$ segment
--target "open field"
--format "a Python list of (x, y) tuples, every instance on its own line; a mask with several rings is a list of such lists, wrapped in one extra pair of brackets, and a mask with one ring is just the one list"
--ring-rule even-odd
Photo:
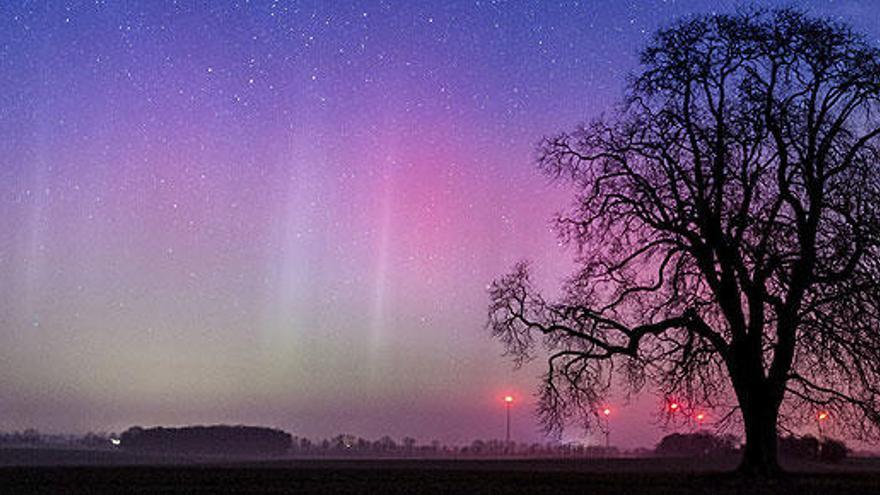
[(762, 493), (831, 494), (835, 493), (862, 494), (880, 493), (880, 461), (873, 459), (857, 459), (832, 469), (813, 466), (795, 466), (785, 479), (766, 486), (759, 486), (726, 473), (731, 462), (709, 463), (680, 459), (529, 460), (299, 460), (175, 465), (146, 465), (143, 459), (116, 459), (126, 465), (114, 465), (105, 458), (97, 462), (81, 459), (83, 465), (46, 465), (39, 467), (11, 466), (0, 468), (0, 491), (7, 493), (325, 493), (581, 493), (637, 495), (642, 493), (677, 494), (711, 493), (716, 495)]

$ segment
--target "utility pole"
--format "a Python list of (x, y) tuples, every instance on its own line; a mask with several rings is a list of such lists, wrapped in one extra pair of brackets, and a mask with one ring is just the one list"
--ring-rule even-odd
[(506, 406), (506, 433), (505, 450), (509, 449), (510, 443), (510, 421), (511, 407), (514, 400), (512, 396), (508, 395), (504, 399)]
[(612, 410), (608, 407), (605, 407), (601, 412), (605, 418), (605, 445), (606, 449), (605, 456), (609, 455), (610, 445), (610, 415), (612, 414)]

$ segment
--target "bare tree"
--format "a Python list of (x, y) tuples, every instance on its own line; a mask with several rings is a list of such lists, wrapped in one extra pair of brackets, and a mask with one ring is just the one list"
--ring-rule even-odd
[(579, 270), (566, 281), (559, 296), (548, 300), (534, 288), (525, 262), (492, 284), (488, 326), (518, 364), (535, 357), (542, 344), (550, 358), (541, 389), (539, 411), (548, 429), (558, 429), (577, 416), (588, 426), (598, 424), (595, 413), (617, 374), (629, 393), (651, 383), (659, 393), (691, 405), (731, 408), (725, 412), (742, 420), (746, 441), (742, 471), (762, 475), (777, 473), (777, 429), (812, 418), (818, 408), (829, 410), (837, 425), (856, 437), (876, 436), (880, 419), (880, 129), (880, 53), (846, 25), (789, 9), (694, 17), (658, 32), (641, 56), (642, 70), (631, 79), (624, 104), (613, 116), (542, 141), (538, 163), (549, 176), (570, 182), (577, 194), (573, 207), (557, 219), (560, 236), (574, 250)]

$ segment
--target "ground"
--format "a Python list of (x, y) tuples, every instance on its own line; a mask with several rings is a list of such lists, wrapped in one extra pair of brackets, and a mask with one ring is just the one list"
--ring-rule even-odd
[(828, 494), (880, 494), (880, 460), (853, 460), (834, 468), (815, 466), (794, 466), (785, 478), (768, 484), (759, 484), (729, 475), (730, 461), (710, 462), (678, 459), (542, 460), (527, 459), (519, 460), (279, 460), (275, 461), (174, 464), (146, 463), (134, 458), (124, 460), (128, 465), (116, 465), (116, 457), (91, 455), (76, 462), (68, 452), (69, 465), (15, 466), (22, 453), (0, 453), (0, 482), (0, 493), (182, 493), (195, 494), (240, 493), (516, 493), (543, 494), (579, 493), (602, 494), (673, 494), (678, 495), (710, 493), (714, 495), (763, 493)]

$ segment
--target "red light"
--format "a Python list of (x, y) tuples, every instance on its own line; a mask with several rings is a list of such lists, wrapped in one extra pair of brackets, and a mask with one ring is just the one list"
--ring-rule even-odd
[(509, 395), (504, 397), (504, 401), (509, 404), (513, 402), (514, 400), (515, 399), (511, 396)]
[(606, 415), (604, 416), (609, 416), (611, 413), (612, 412), (611, 409), (606, 407), (602, 410), (602, 414)]
[(703, 413), (698, 413), (696, 416), (696, 420), (700, 422), (702, 422), (705, 418), (705, 414)]
[(669, 409), (673, 412), (677, 411), (678, 410), (680, 406), (678, 403), (674, 402), (673, 402), (669, 404)]
[(820, 411), (817, 416), (817, 418), (819, 421), (823, 421), (828, 419), (829, 417), (829, 413), (826, 411)]

